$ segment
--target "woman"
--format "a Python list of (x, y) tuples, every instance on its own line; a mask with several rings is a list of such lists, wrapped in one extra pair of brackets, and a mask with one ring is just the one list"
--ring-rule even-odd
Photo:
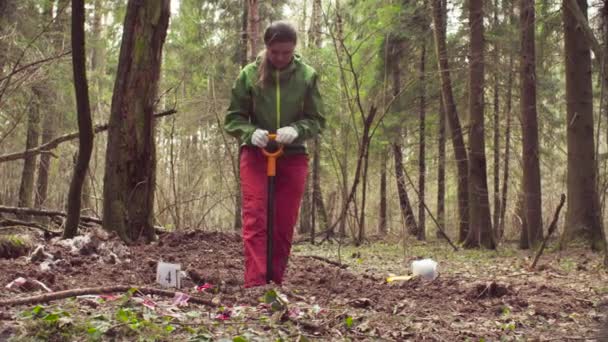
[(225, 120), (225, 130), (238, 139), (241, 145), (240, 158), (240, 176), (243, 205), (243, 234), (245, 257), (245, 287), (252, 287), (266, 284), (267, 177), (266, 172), (266, 158), (261, 151), (269, 143), (268, 132), (276, 133), (276, 141), (284, 146), (284, 154), (278, 159), (276, 173), (272, 268), (271, 280), (276, 284), (282, 283), (291, 247), (292, 238), (306, 179), (308, 164), (304, 141), (317, 135), (325, 125), (322, 100), (318, 88), (316, 71), (305, 63), (294, 52), (297, 41), (297, 33), (290, 24), (283, 22), (274, 22), (265, 30), (264, 39), (266, 50), (252, 63), (243, 68), (232, 89), (231, 101)]

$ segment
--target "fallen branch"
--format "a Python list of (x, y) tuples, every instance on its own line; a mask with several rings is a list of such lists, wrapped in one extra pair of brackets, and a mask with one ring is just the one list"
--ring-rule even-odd
[[(147, 295), (156, 295), (173, 298), (177, 292), (148, 287), (140, 287), (125, 285), (118, 285), (116, 286), (86, 288), (74, 289), (49, 293), (30, 297), (2, 300), (0, 302), (0, 307), (19, 305), (30, 305), (42, 303), (84, 295), (109, 294), (109, 293), (126, 292), (133, 288), (137, 289), (137, 291)], [(191, 296), (188, 301), (192, 303), (200, 304), (213, 307), (219, 306), (208, 300), (197, 297)]]
[(530, 269), (534, 269), (536, 266), (538, 261), (544, 250), (549, 239), (553, 233), (556, 229), (559, 216), (559, 214), (565, 202), (566, 196), (562, 193), (560, 200), (560, 202), (557, 208), (552, 221), (549, 227), (547, 235), (543, 241), (537, 253), (533, 262), (530, 267)]
[[(60, 144), (64, 142), (76, 139), (79, 137), (79, 132), (73, 132), (68, 134), (60, 136), (44, 144), (34, 148), (25, 151), (12, 153), (10, 154), (0, 156), (0, 163), (21, 159), (33, 155), (44, 153), (49, 153), (49, 150), (56, 148)], [(154, 118), (159, 118), (165, 116), (171, 115), (177, 113), (177, 111), (173, 109), (163, 112), (154, 114)], [(95, 126), (94, 131), (95, 134), (107, 130), (110, 124), (104, 124)]]
[(304, 255), (302, 257), (315, 259), (338, 267), (342, 269), (345, 269), (349, 267), (349, 266), (323, 257), (312, 255)]
[[(0, 213), (9, 213), (17, 215), (47, 216), (54, 217), (58, 216), (63, 217), (67, 217), (67, 214), (65, 212), (40, 209), (29, 208), (21, 207), (16, 207), (0, 206)], [(84, 222), (90, 222), (102, 225), (102, 220), (98, 218), (85, 216), (81, 216), (80, 219)]]
[(442, 236), (448, 243), (452, 247), (454, 251), (459, 251), (458, 247), (454, 244), (446, 233), (444, 229), (434, 216), (433, 214), (427, 206), (420, 194), (417, 190), (407, 172), (404, 167), (403, 171), (409, 182), (411, 187), (417, 195), (420, 202), (423, 206), (429, 216), (435, 224), (438, 230)]
[(57, 236), (61, 234), (60, 232), (57, 232), (50, 230), (43, 226), (37, 223), (24, 221), (13, 219), (3, 219), (1, 220), (0, 221), (0, 227), (6, 228), (11, 227), (22, 226), (30, 228), (35, 228), (41, 230), (46, 233), (51, 235), (52, 236)]

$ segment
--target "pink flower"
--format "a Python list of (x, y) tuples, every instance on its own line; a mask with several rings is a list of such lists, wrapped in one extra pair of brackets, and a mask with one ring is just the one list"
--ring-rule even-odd
[(218, 314), (215, 318), (219, 320), (226, 321), (224, 320), (229, 320), (231, 318), (230, 314), (231, 313), (227, 310), (223, 312)]
[(205, 283), (205, 284), (197, 286), (196, 288), (197, 292), (205, 292), (205, 290), (212, 289), (215, 287), (213, 285), (209, 283)]

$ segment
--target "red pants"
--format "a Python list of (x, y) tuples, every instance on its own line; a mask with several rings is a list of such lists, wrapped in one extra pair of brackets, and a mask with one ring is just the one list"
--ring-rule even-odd
[[(266, 158), (259, 148), (246, 146), (241, 149), (240, 164), (240, 174), (243, 205), (242, 213), (243, 223), (243, 235), (245, 262), (245, 287), (251, 287), (266, 284), (267, 218), (267, 194), (268, 183)], [(274, 283), (281, 284), (285, 272), (290, 251), (294, 228), (297, 220), (301, 199), (304, 191), (308, 167), (308, 157), (302, 154), (278, 157), (275, 184), (275, 210), (273, 232), (273, 270), (272, 279)]]

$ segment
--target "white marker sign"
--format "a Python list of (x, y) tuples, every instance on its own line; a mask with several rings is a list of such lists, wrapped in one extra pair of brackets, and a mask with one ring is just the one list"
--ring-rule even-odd
[(180, 276), (181, 270), (181, 264), (173, 264), (160, 261), (157, 266), (157, 273), (156, 280), (159, 285), (166, 287), (174, 287), (179, 289), (181, 286)]

